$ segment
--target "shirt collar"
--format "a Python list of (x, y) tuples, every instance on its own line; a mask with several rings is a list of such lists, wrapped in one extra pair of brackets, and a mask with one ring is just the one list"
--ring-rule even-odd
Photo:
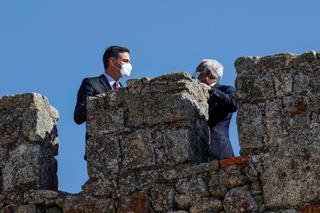
[(218, 82), (211, 84), (210, 87), (214, 87)]
[(219, 82), (217, 82), (215, 83), (209, 86), (214, 87), (215, 87), (219, 86)]
[(106, 73), (104, 73), (104, 75), (105, 77), (112, 89), (113, 91), (113, 85), (116, 81), (110, 76)]

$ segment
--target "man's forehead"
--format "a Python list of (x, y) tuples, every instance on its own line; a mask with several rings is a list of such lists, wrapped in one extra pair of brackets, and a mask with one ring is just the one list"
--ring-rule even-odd
[(119, 58), (126, 59), (130, 59), (130, 54), (127, 52), (120, 52), (119, 54)]

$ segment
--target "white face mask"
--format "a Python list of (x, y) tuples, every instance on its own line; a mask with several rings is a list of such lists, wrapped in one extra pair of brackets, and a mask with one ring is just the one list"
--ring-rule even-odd
[(121, 67), (120, 72), (122, 77), (129, 77), (131, 73), (132, 67), (133, 66), (129, 63), (125, 63), (127, 64), (122, 64)]

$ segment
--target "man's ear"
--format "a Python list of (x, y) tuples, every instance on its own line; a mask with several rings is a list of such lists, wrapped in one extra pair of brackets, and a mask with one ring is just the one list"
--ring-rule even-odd
[(208, 71), (207, 76), (210, 80), (211, 79), (215, 82), (219, 81), (218, 80), (216, 76), (212, 74), (212, 73), (209, 69), (208, 69), (207, 73)]
[(112, 67), (113, 63), (113, 60), (112, 59), (114, 58), (110, 57), (108, 60), (108, 68), (111, 64)]

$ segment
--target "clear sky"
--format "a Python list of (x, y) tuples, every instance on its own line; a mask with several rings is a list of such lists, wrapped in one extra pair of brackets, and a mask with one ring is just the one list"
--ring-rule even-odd
[[(246, 55), (261, 56), (284, 52), (302, 53), (311, 49), (320, 51), (320, 0), (272, 0), (264, 1), (250, 0), (236, 1), (226, 0), (222, 1), (214, 0), (97, 0), (56, 0), (52, 1), (38, 0), (0, 0), (0, 96), (19, 93), (34, 92), (47, 96), (50, 102), (60, 113), (58, 128), (60, 144), (58, 162), (59, 190), (77, 193), (87, 179), (86, 163), (83, 159), (85, 146), (85, 125), (78, 126), (73, 121), (73, 113), (77, 91), (83, 78), (89, 76), (96, 76), (103, 73), (102, 55), (106, 47), (113, 45), (121, 45), (131, 48), (133, 69), (131, 78), (152, 77), (175, 71), (188, 71), (191, 75), (202, 58), (215, 58), (225, 66), (225, 73), (220, 83), (234, 85), (236, 74), (233, 62), (239, 57)], [(235, 152), (239, 154), (239, 148), (235, 120), (234, 118), (231, 128), (231, 139)]]

